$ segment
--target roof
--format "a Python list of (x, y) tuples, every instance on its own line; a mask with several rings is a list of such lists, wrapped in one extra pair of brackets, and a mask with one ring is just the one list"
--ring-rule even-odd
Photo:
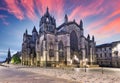
[[(71, 21), (71, 22), (61, 24), (57, 29), (58, 30), (62, 28), (63, 26), (68, 25), (66, 26), (73, 24), (74, 24), (79, 27), (80, 27), (75, 21)], [(79, 29), (84, 30), (82, 28)]]
[(111, 43), (109, 43), (98, 45), (95, 47), (97, 48), (110, 47), (114, 44), (119, 43), (120, 43), (120, 41), (115, 41)]
[(37, 32), (36, 27), (35, 29), (35, 25), (32, 31), (33, 32)]
[(108, 47), (112, 46), (112, 43), (107, 43), (105, 44), (97, 45), (96, 48), (101, 48)]
[(56, 33), (58, 34), (56, 35), (68, 34), (69, 34), (69, 33), (65, 31), (61, 31)]

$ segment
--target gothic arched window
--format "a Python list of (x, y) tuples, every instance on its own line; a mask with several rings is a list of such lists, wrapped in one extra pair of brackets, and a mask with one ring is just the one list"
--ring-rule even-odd
[(77, 51), (78, 49), (78, 39), (75, 31), (72, 31), (70, 35), (70, 49), (73, 51)]
[(50, 57), (54, 57), (54, 50), (53, 43), (50, 43), (49, 46), (49, 55)]
[(46, 22), (49, 22), (48, 16), (46, 19)]

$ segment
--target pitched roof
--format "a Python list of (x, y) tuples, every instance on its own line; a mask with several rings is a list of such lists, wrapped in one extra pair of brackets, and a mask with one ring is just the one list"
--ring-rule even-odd
[[(79, 27), (80, 27), (75, 21), (71, 21), (71, 22), (61, 24), (57, 29), (58, 30), (62, 28), (63, 26), (67, 25), (74, 24)], [(82, 28), (79, 29), (84, 30)]]
[(35, 29), (35, 25), (32, 31), (33, 32), (37, 32), (36, 27)]

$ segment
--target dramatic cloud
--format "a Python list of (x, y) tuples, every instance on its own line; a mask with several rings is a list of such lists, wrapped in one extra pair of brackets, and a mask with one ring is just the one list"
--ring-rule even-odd
[(103, 1), (104, 0), (100, 0), (99, 3), (97, 0), (95, 1), (93, 2), (95, 3), (91, 3), (87, 5), (88, 6), (82, 5), (78, 6), (74, 9), (73, 10), (69, 16), (70, 21), (71, 20), (75, 18), (78, 20), (76, 21), (79, 21), (81, 17), (83, 19), (89, 16), (91, 16), (99, 14), (103, 11), (103, 8), (98, 8), (102, 5)]
[[(110, 37), (110, 36), (120, 33), (120, 25), (119, 21), (120, 23), (120, 18), (118, 18), (114, 20), (105, 25), (101, 28), (94, 30), (93, 31), (93, 32), (97, 37), (102, 38)], [(100, 34), (101, 35), (98, 34), (99, 32)]]
[[(120, 0), (115, 0), (117, 1), (111, 0), (112, 1), (108, 0), (4, 0), (5, 4), (6, 4), (5, 7), (0, 7), (0, 10), (7, 11), (11, 14), (13, 14), (16, 18), (20, 20), (27, 19), (34, 21), (35, 20), (38, 18), (39, 19), (46, 11), (47, 6), (49, 9), (50, 14), (55, 17), (57, 25), (58, 27), (62, 22), (63, 24), (64, 14), (68, 14), (68, 18), (70, 22), (75, 19), (79, 24), (80, 19), (86, 20), (82, 22), (85, 23), (85, 29), (87, 29), (87, 32), (91, 34), (100, 39), (103, 38), (107, 38), (117, 34), (120, 33), (119, 26), (120, 26), (119, 22), (120, 14), (120, 4), (119, 6)], [(3, 20), (2, 20), (5, 25), (6, 25), (10, 24), (5, 20), (7, 19), (6, 16), (0, 16)], [(101, 35), (97, 34), (100, 33), (101, 33)]]
[(26, 15), (29, 19), (34, 20), (38, 19), (37, 18), (34, 7), (34, 1), (32, 0), (21, 0), (21, 3), (23, 7), (24, 7), (26, 11)]
[(56, 18), (58, 22), (61, 22), (64, 14), (64, 0), (37, 0), (36, 2), (36, 6), (38, 11), (41, 16), (46, 12), (46, 9), (48, 6), (50, 13), (52, 13), (52, 16), (53, 14)]
[(7, 17), (6, 15), (0, 15), (0, 18), (3, 22), (3, 24), (8, 25), (10, 24), (5, 20)]
[(7, 6), (7, 11), (12, 14), (17, 18), (21, 20), (25, 19), (24, 18), (24, 13), (23, 12), (18, 5), (18, 0), (4, 0)]

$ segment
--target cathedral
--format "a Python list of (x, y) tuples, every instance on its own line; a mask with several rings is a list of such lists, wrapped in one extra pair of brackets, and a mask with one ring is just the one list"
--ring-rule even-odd
[(47, 7), (45, 14), (41, 17), (39, 25), (39, 31), (37, 31), (35, 25), (32, 31), (32, 35), (28, 34), (27, 29), (23, 35), (22, 52), (22, 63), (23, 65), (36, 66), (42, 66), (40, 67), (49, 66), (55, 66), (53, 67), (60, 66), (71, 66), (75, 65), (80, 66), (91, 65), (95, 64), (96, 60), (95, 59), (95, 44), (96, 46), (95, 40), (93, 35), (91, 38), (89, 34), (86, 38), (84, 35), (83, 21), (81, 20), (80, 19), (80, 24), (76, 23), (75, 20), (71, 21), (68, 21), (68, 16), (66, 15), (65, 14), (64, 21), (60, 26), (56, 27), (56, 22), (55, 18), (50, 15), (49, 10)]

